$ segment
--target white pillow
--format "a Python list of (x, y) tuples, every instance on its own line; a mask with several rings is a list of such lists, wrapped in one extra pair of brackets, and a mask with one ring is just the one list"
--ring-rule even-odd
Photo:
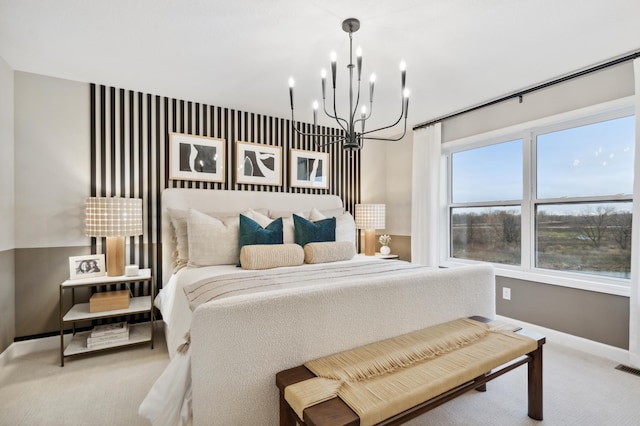
[(261, 226), (264, 228), (270, 224), (274, 219), (256, 210), (252, 209), (248, 210), (248, 211), (241, 213), (245, 216), (255, 221)]
[[(337, 218), (342, 215), (345, 211), (343, 207), (338, 208), (324, 210), (322, 210), (319, 212), (325, 216), (326, 218), (335, 217)], [(318, 211), (318, 210), (314, 208), (312, 210)]]
[[(335, 241), (349, 241), (355, 245), (356, 241), (356, 231), (355, 222), (352, 216), (348, 211), (336, 216), (336, 222)], [(314, 208), (310, 211), (309, 220), (314, 221), (325, 219), (328, 217), (321, 212)]]
[(269, 210), (269, 216), (274, 220), (278, 218), (282, 217), (283, 225), (283, 244), (295, 244), (295, 231), (293, 218), (293, 214), (295, 214), (308, 219), (309, 213), (285, 211), (281, 211)]
[(174, 231), (173, 235), (176, 246), (175, 251), (172, 255), (174, 260), (174, 272), (187, 265), (189, 257), (188, 254), (188, 243), (187, 220), (189, 214), (187, 210), (178, 210), (169, 208), (168, 211), (170, 221)]
[[(188, 264), (189, 258), (188, 233), (188, 226), (189, 210), (184, 210), (168, 208), (168, 213), (174, 232), (173, 236), (176, 246), (173, 254), (174, 262), (174, 272), (175, 272)], [(216, 218), (224, 222), (238, 215), (235, 213), (208, 213), (202, 213)]]
[(284, 210), (269, 210), (269, 216), (274, 219), (281, 218), (279, 217), (285, 218), (292, 217), (293, 214), (295, 214), (306, 219), (308, 219), (309, 215), (309, 212), (296, 211)]
[(239, 216), (237, 215), (222, 220), (210, 216), (190, 208), (187, 222), (188, 232), (188, 241), (189, 255), (188, 266), (193, 267), (209, 266), (214, 265), (236, 264), (238, 259), (239, 251)]

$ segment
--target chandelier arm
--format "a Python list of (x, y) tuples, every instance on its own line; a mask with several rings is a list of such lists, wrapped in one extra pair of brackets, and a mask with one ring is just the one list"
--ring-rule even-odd
[[(301, 131), (294, 123), (293, 127), (297, 134), (302, 135), (300, 136), (315, 137), (332, 137), (331, 135), (320, 133), (309, 133)], [(342, 140), (346, 139), (345, 137), (341, 137)]]
[[(373, 104), (374, 103), (370, 102), (368, 111), (365, 117), (363, 119), (362, 117), (356, 120), (355, 123), (357, 123), (361, 121), (365, 121), (369, 119), (370, 118), (372, 114)], [(397, 122), (396, 123), (397, 125)]]
[[(323, 108), (325, 113), (328, 117), (333, 119), (337, 121), (340, 120), (346, 125), (348, 125), (348, 123), (345, 119), (335, 116), (331, 115), (326, 109), (326, 104), (324, 98), (323, 100)], [(346, 131), (346, 129), (342, 126), (341, 125), (342, 130)]]
[[(359, 104), (360, 96), (360, 80), (358, 80), (358, 87), (355, 105), (354, 109), (353, 107), (352, 116), (350, 117), (355, 117), (356, 115)], [(355, 121), (354, 124), (358, 122), (356, 121)]]
[[(367, 139), (365, 140), (370, 140), (391, 141), (398, 141), (402, 139), (406, 134), (406, 128), (407, 130), (406, 122), (406, 118), (405, 120), (403, 134), (396, 138), (389, 138), (373, 137), (369, 137), (363, 136), (364, 134), (360, 134), (360, 139), (362, 140)], [(375, 130), (381, 130), (385, 128), (383, 128)], [(368, 132), (364, 133), (368, 133), (370, 132)]]
[(316, 146), (322, 148), (341, 142), (342, 142), (346, 139), (343, 137), (338, 139), (337, 139), (327, 142), (321, 143), (316, 140), (314, 142)]
[(402, 115), (396, 122), (387, 126), (382, 127), (375, 129), (369, 130), (363, 133), (362, 134), (362, 135), (366, 135), (368, 134), (377, 132), (383, 130), (395, 127), (400, 121), (402, 119)]
[[(358, 119), (354, 122), (354, 125), (360, 122), (365, 122), (371, 117), (372, 113), (372, 108), (373, 104), (374, 103), (370, 102), (368, 114), (367, 113), (365, 117), (360, 116), (362, 117)], [(359, 100), (359, 93), (358, 95), (358, 102)]]
[[(323, 138), (332, 137), (334, 136), (322, 133), (309, 133), (301, 131), (298, 127), (300, 123), (296, 123), (294, 119), (293, 110), (292, 113), (292, 126), (298, 135), (316, 138), (321, 137)], [(318, 143), (316, 139), (314, 142), (319, 146), (324, 146), (346, 140), (346, 136), (341, 136), (343, 137), (338, 137), (334, 140), (330, 142), (322, 144)]]
[[(394, 123), (387, 126), (374, 129), (364, 132), (360, 135), (365, 135), (379, 131), (391, 128), (397, 125), (405, 114), (405, 104), (404, 99), (402, 105), (401, 113), (399, 117)], [(405, 132), (406, 130), (406, 115), (405, 117)]]
[[(348, 126), (349, 124), (346, 120), (339, 117), (338, 117), (337, 113), (336, 102), (336, 90), (334, 86), (333, 91), (333, 104), (334, 116), (327, 114), (328, 115), (336, 120), (336, 121), (340, 126), (345, 133), (349, 133), (349, 132), (345, 126), (345, 125)], [(343, 126), (342, 122), (345, 122)]]

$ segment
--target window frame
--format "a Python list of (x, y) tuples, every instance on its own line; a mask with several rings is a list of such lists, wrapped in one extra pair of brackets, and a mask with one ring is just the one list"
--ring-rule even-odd
[[(452, 266), (478, 263), (478, 261), (451, 257), (451, 208), (467, 207), (520, 206), (521, 218), (521, 265), (513, 265), (493, 263), (498, 276), (518, 279), (624, 296), (630, 296), (630, 280), (626, 279), (539, 268), (535, 266), (536, 244), (535, 236), (536, 206), (572, 202), (633, 201), (633, 194), (618, 194), (601, 196), (537, 199), (536, 183), (536, 139), (537, 135), (581, 126), (623, 117), (635, 114), (634, 96), (620, 99), (543, 118), (448, 142), (442, 144), (442, 167), (440, 175), (441, 182), (440, 239), (441, 266)], [(516, 139), (522, 139), (523, 183), (522, 200), (460, 203), (452, 203), (452, 154), (473, 149), (510, 141)], [(640, 165), (634, 164), (634, 173), (638, 173)], [(638, 135), (633, 149), (638, 150)]]

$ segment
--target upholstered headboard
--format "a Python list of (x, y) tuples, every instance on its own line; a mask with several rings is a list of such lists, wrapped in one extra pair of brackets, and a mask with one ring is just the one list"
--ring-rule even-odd
[(314, 208), (321, 210), (335, 209), (343, 207), (342, 201), (338, 196), (332, 195), (299, 194), (291, 193), (195, 189), (167, 188), (162, 193), (162, 281), (163, 286), (167, 283), (173, 271), (173, 253), (175, 249), (175, 242), (172, 235), (173, 231), (167, 209), (187, 210), (191, 208), (204, 212), (231, 213), (238, 213), (253, 209), (265, 209), (283, 211), (296, 211), (306, 212)]

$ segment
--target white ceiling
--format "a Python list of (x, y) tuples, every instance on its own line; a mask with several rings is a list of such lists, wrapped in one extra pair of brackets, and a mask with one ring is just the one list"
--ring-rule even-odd
[[(347, 100), (348, 35), (340, 28), (344, 18), (355, 17), (361, 21), (361, 30), (354, 34), (354, 45), (363, 47), (363, 74), (377, 73), (374, 115), (378, 127), (395, 119), (400, 109), (400, 82), (398, 64), (403, 59), (407, 64), (407, 85), (411, 91), (409, 125), (420, 123), (640, 49), (640, 0), (182, 0), (0, 0), (0, 56), (15, 70), (111, 86), (280, 117), (289, 118), (288, 77), (296, 77), (296, 120), (311, 121), (310, 102), (320, 97), (319, 69), (329, 67), (329, 52), (334, 49), (338, 55), (338, 102)], [(363, 83), (364, 97), (369, 96)]]

